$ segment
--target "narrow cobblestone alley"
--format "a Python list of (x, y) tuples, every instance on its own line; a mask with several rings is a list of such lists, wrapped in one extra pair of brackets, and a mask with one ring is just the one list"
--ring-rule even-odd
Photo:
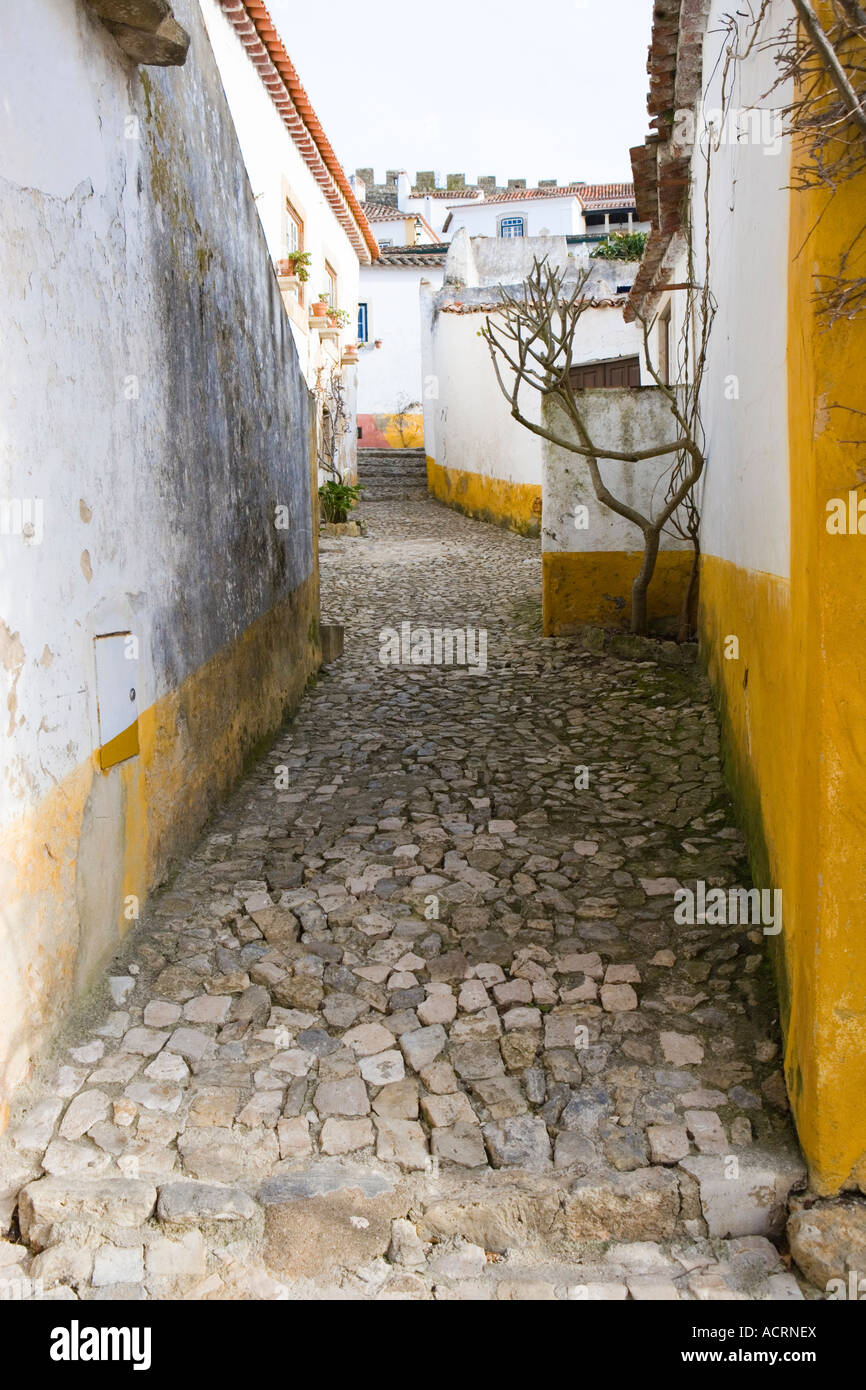
[[(675, 924), (673, 891), (679, 884), (748, 884), (748, 867), (722, 782), (716, 720), (696, 664), (605, 655), (541, 636), (539, 543), (466, 519), (427, 500), (365, 504), (367, 539), (322, 542), (322, 618), (346, 624), (346, 646), (159, 896), (24, 1094), (2, 1145), (0, 1172), (13, 1235), (0, 1245), (1, 1274), (39, 1281), (49, 1297), (801, 1298), (801, 1287), (769, 1239), (783, 1231), (789, 1191), (806, 1180), (788, 1122), (773, 991), (760, 928)], [(487, 630), (487, 669), (382, 665), (380, 631), (406, 623)]]

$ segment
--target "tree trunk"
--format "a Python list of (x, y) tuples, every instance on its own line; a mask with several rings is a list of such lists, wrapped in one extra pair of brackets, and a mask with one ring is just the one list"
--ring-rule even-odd
[(660, 536), (657, 531), (648, 531), (645, 536), (645, 548), (641, 567), (633, 582), (632, 597), (631, 631), (637, 635), (646, 635), (648, 628), (647, 603), (647, 591), (654, 572), (659, 550)]
[(700, 558), (700, 543), (695, 539), (692, 567), (680, 614), (677, 642), (681, 644), (689, 641), (691, 637), (691, 614), (698, 581)]

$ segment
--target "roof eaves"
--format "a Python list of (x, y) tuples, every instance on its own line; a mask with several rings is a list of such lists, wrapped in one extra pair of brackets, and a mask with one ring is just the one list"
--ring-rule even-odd
[(368, 222), (345, 173), (325, 133), (266, 7), (260, 0), (219, 0), (221, 7), (235, 30), (290, 133), (362, 261), (378, 257), (378, 245)]

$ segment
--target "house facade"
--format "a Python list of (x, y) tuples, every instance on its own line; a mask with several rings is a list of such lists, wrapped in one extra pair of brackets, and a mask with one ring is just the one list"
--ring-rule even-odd
[(425, 283), (440, 288), (443, 280), (447, 246), (437, 243), (383, 247), (376, 261), (361, 271), (358, 331), (359, 349), (358, 448), (421, 448), (424, 443), (424, 397), (430, 386), (424, 380), (422, 365), (421, 285)]
[(198, 1), (175, 0), (167, 36), (133, 29), (127, 4), (90, 6), (82, 0), (31, 0), (4, 20), (0, 157), (0, 328), (5, 366), (0, 386), (4, 444), (0, 470), (0, 634), (6, 705), (0, 805), (0, 1129), (7, 1122), (9, 1097), (147, 906), (149, 893), (169, 875), (259, 745), (297, 703), (320, 661), (310, 394), (299, 354)]
[[(249, 180), (275, 269), (279, 272), (283, 299), (307, 384), (316, 396), (321, 476), (356, 477), (357, 357), (355, 351), (360, 267), (369, 265), (377, 254), (376, 238), (303, 88), (295, 68), (264, 5), (236, 0), (202, 0), (202, 12), (237, 131)], [(314, 307), (324, 298), (337, 319), (327, 317)], [(292, 258), (304, 255), (308, 263), (298, 266)]]
[[(652, 134), (632, 152), (639, 209), (653, 229), (626, 313), (650, 322), (659, 367), (678, 381), (688, 372), (682, 345), (694, 335), (685, 285), (708, 286), (717, 307), (700, 401), (707, 462), (701, 507), (700, 642), (722, 715), (726, 766), (749, 844), (754, 882), (782, 892), (783, 929), (769, 941), (779, 993), (787, 1090), (814, 1190), (824, 1194), (866, 1184), (866, 933), (866, 868), (861, 850), (866, 834), (866, 704), (862, 677), (866, 638), (866, 596), (863, 584), (864, 487), (856, 421), (866, 409), (862, 371), (866, 320), (852, 313), (828, 322), (815, 289), (839, 274), (845, 251), (860, 238), (866, 189), (861, 175), (830, 189), (797, 187), (800, 149), (784, 131), (783, 111), (799, 93), (790, 85), (778, 87), (774, 52), (791, 8), (777, 0), (761, 11), (760, 32), (753, 36), (744, 14), (733, 32), (722, 0), (660, 0), (656, 7), (650, 62)], [(727, 62), (730, 44), (746, 57)]]

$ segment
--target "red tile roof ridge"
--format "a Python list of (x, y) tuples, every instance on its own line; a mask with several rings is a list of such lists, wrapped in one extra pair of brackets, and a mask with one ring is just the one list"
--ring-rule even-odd
[[(279, 110), (290, 133), (357, 251), (366, 250), (373, 260), (378, 256), (378, 244), (341, 164), (328, 140), (266, 6), (258, 0), (219, 0), (222, 9), (231, 23)], [(275, 72), (288, 98), (288, 103), (274, 80)], [(331, 182), (330, 189), (322, 175), (323, 168)]]

